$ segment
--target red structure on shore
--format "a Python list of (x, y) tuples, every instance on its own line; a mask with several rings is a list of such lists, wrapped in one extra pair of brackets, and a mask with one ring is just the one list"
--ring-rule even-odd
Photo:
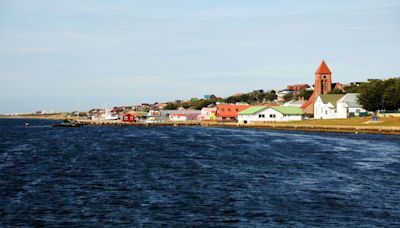
[(122, 122), (135, 122), (135, 120), (134, 115), (130, 114), (124, 114), (122, 117)]
[(325, 94), (329, 93), (332, 89), (332, 73), (326, 64), (323, 60), (315, 73), (315, 77), (314, 90), (312, 95), (311, 96), (301, 107), (305, 113), (312, 114), (314, 113), (314, 103), (317, 96), (321, 94)]

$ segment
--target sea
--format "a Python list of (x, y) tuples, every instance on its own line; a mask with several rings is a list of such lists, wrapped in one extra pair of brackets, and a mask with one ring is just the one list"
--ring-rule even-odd
[[(0, 119), (0, 227), (9, 227), (225, 227), (400, 227), (400, 137), (388, 135), (275, 131), (262, 129), (210, 128), (196, 127), (100, 127), (88, 126), (77, 128), (51, 128), (56, 121), (42, 120)], [(31, 126), (25, 127), (27, 121)]]

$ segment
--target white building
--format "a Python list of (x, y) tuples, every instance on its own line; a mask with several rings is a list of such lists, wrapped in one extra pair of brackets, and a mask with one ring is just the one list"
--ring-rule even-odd
[(217, 107), (203, 107), (199, 116), (198, 115), (198, 120), (201, 121), (205, 121), (216, 120), (216, 117)]
[(162, 117), (165, 118), (170, 121), (197, 121), (198, 119), (198, 117), (201, 113), (201, 111), (197, 110), (161, 110), (160, 112)]
[(327, 119), (344, 118), (348, 118), (354, 116), (358, 116), (362, 112), (366, 112), (358, 102), (357, 93), (350, 93), (346, 94), (329, 94), (319, 95), (316, 100), (314, 104), (314, 119)]
[(270, 122), (291, 121), (295, 121), (302, 120), (303, 114), (302, 110), (298, 107), (272, 106), (271, 107), (265, 106), (254, 106), (246, 109), (238, 113), (238, 122), (243, 124), (259, 122)]
[(299, 107), (301, 107), (304, 103), (306, 101), (302, 100), (292, 100), (287, 102), (286, 102), (282, 105), (284, 106)]

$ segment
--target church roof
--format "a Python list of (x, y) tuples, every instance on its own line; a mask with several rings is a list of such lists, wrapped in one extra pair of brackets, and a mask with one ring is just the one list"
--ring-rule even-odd
[(327, 65), (326, 64), (324, 60), (323, 60), (318, 68), (315, 73), (316, 74), (331, 74), (331, 72)]
[(337, 103), (337, 101), (341, 99), (341, 98), (346, 95), (344, 94), (321, 94), (323, 95), (319, 95), (319, 96), (324, 104), (326, 104), (331, 103), (336, 109)]

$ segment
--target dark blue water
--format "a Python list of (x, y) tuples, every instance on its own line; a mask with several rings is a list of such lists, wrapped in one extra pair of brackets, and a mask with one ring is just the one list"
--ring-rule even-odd
[(372, 226), (400, 227), (400, 138), (395, 136), (309, 133), (256, 130), (187, 127), (173, 128), (97, 127), (69, 128), (49, 128), (50, 121), (30, 120), (31, 127), (23, 127), (24, 120), (0, 120), (0, 225), (7, 226), (159, 226), (163, 225), (180, 226), (319, 226), (327, 227)]

